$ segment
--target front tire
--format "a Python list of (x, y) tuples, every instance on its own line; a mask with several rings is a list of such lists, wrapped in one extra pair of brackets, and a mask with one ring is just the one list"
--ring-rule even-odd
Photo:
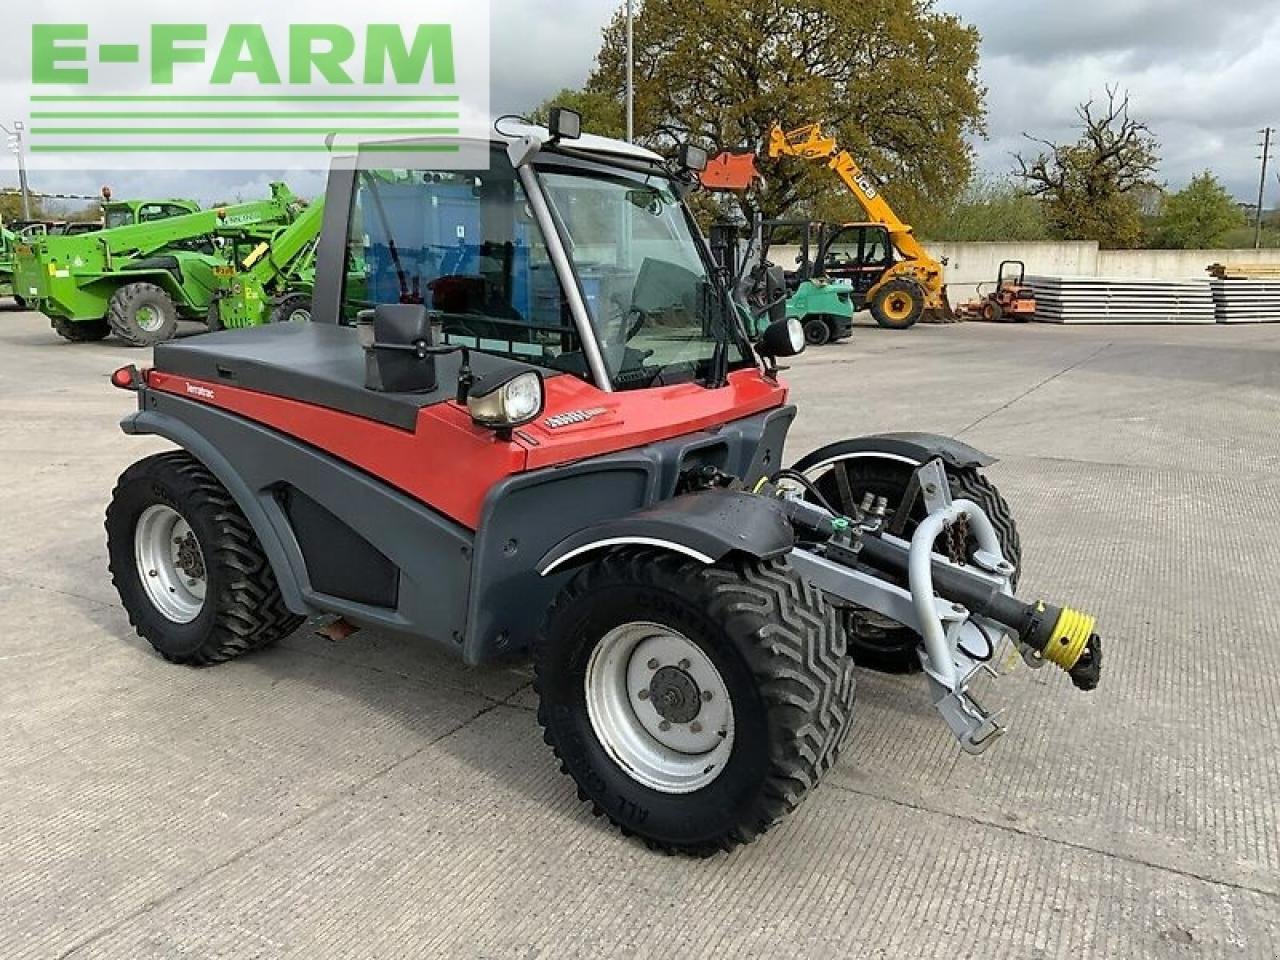
[(832, 331), (825, 317), (819, 316), (807, 319), (803, 325), (804, 334), (807, 345), (815, 347), (826, 345), (832, 338)]
[(13, 299), (19, 309), (24, 311), (29, 309), (29, 303), (24, 297), (14, 294)]
[(905, 330), (914, 326), (921, 318), (924, 312), (925, 300), (924, 292), (920, 285), (912, 280), (900, 278), (888, 282), (878, 290), (872, 298), (868, 308), (879, 326), (893, 330)]
[(640, 836), (654, 849), (704, 856), (753, 840), (798, 806), (835, 762), (853, 719), (854, 677), (832, 607), (783, 560), (763, 561), (740, 557), (709, 567), (665, 551), (626, 548), (612, 551), (578, 573), (553, 604), (534, 658), (541, 725), (565, 772), (577, 782), (579, 796), (626, 833)]
[(310, 322), (312, 311), (312, 300), (310, 296), (305, 294), (288, 294), (272, 309), (268, 322), (272, 324), (285, 323), (303, 323)]
[(178, 328), (177, 309), (169, 295), (161, 288), (152, 283), (138, 282), (120, 288), (111, 299), (108, 317), (112, 331), (119, 337), (133, 346), (146, 347), (170, 340), (176, 335)]
[(176, 663), (194, 666), (213, 665), (268, 645), (295, 631), (304, 620), (285, 607), (276, 578), (250, 525), (225, 489), (201, 463), (184, 451), (155, 455), (128, 468), (119, 480), (106, 516), (110, 574), (133, 627), (165, 658)]
[(52, 317), (50, 320), (52, 328), (58, 335), (69, 342), (80, 343), (101, 341), (110, 335), (111, 331), (110, 326), (106, 320), (93, 320), (77, 322), (61, 317)]
[[(824, 473), (815, 475), (806, 458), (797, 463), (795, 469), (810, 476), (825, 499), (840, 512), (851, 515), (867, 492), (888, 499), (887, 521), (892, 521), (902, 502), (915, 467), (895, 460), (875, 457), (858, 457), (834, 461)], [(911, 629), (867, 611), (853, 609), (844, 612), (844, 622), (849, 650), (859, 666), (885, 673), (913, 673), (922, 669), (917, 650), (922, 638)], [(975, 468), (948, 466), (946, 470), (953, 498), (971, 500), (981, 508), (992, 522), (1004, 557), (1016, 567), (1012, 582), (1015, 587), (1021, 574), (1021, 545), (1019, 533), (1008, 504), (995, 485)], [(941, 551), (953, 561), (969, 562), (978, 547), (977, 539), (970, 535), (963, 546)], [(903, 535), (909, 539), (925, 512), (923, 502), (918, 498)], [(836, 472), (843, 470), (846, 482), (842, 482)], [(816, 463), (822, 461), (820, 453), (813, 455)]]

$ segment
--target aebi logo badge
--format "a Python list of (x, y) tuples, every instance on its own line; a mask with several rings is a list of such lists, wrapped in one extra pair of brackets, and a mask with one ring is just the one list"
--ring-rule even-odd
[[(432, 166), (470, 166), (476, 158), (461, 158), (458, 142), (488, 117), (488, 6), (482, 2), (366, 0), (354, 6), (345, 0), (318, 0), (277, 12), (254, 0), (224, 0), (208, 9), (215, 20), (177, 22), (169, 3), (71, 0), (59, 7), (56, 22), (43, 4), (25, 12), (28, 29), (15, 22), (0, 43), (0, 51), (14, 59), (30, 57), (25, 103), (0, 104), (0, 112), (25, 118), (22, 148), (29, 151), (33, 164), (50, 166), (274, 169), (328, 166), (330, 155), (369, 145), (380, 167), (396, 166), (387, 153), (434, 154)], [(5, 12), (11, 21), (25, 16), (21, 8)], [(14, 99), (14, 87), (0, 87), (0, 96)], [(145, 7), (154, 7), (155, 19), (145, 17)], [(26, 37), (29, 50), (13, 49)]]

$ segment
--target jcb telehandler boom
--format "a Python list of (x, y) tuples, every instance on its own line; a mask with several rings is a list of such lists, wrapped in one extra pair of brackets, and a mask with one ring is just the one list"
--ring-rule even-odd
[[(815, 265), (815, 274), (853, 281), (863, 303), (881, 326), (905, 330), (921, 319), (937, 322), (956, 319), (947, 297), (944, 264), (930, 255), (848, 151), (839, 147), (836, 138), (824, 135), (816, 122), (787, 132), (775, 125), (769, 136), (769, 158), (794, 157), (826, 163), (865, 210), (870, 223), (847, 224), (844, 231), (835, 232)], [(892, 251), (885, 251), (870, 228), (883, 227)], [(843, 248), (839, 256), (831, 256), (833, 247)]]

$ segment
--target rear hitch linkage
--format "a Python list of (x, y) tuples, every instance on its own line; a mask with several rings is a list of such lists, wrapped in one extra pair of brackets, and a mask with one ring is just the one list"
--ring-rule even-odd
[[(943, 463), (936, 459), (918, 468), (911, 485), (923, 498), (928, 512), (907, 541), (896, 534), (904, 529), (900, 518), (894, 516), (886, 527), (886, 502), (869, 494), (852, 517), (839, 516), (825, 504), (805, 499), (806, 492), (820, 500), (822, 496), (798, 475), (785, 472), (757, 487), (757, 492), (779, 498), (796, 533), (797, 545), (791, 554), (792, 563), (836, 603), (864, 608), (910, 627), (922, 636), (919, 654), (935, 706), (967, 752), (981, 753), (1005, 731), (995, 715), (983, 708), (970, 691), (970, 685), (981, 673), (998, 676), (996, 666), (1011, 641), (1031, 668), (1053, 664), (1068, 674), (1076, 688), (1090, 692), (1099, 686), (1103, 648), (1091, 615), (1043, 601), (1028, 603), (1013, 597), (1014, 566), (1004, 557), (993, 524), (980, 507), (967, 499), (952, 500)], [(935, 551), (935, 543), (957, 524), (964, 524), (978, 545), (966, 564), (955, 563)]]

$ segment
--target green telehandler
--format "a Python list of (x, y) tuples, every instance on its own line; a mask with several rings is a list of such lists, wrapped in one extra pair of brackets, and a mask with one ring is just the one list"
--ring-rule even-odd
[(14, 266), (14, 254), (18, 236), (0, 222), (0, 296), (13, 296), (20, 308), (25, 308), (25, 301), (20, 297), (15, 296), (13, 284)]
[[(309, 321), (315, 273), (315, 255), (324, 216), (324, 201), (320, 200), (309, 205), (289, 224), (278, 228), (270, 239), (246, 244), (242, 241), (230, 243), (226, 249), (227, 262), (214, 270), (219, 285), (209, 304), (207, 322), (211, 330), (242, 328), (269, 323)], [(242, 256), (247, 245), (252, 247)]]
[(206, 321), (210, 304), (221, 283), (215, 271), (227, 263), (221, 249), (231, 240), (268, 240), (279, 226), (290, 223), (297, 215), (297, 200), (284, 183), (273, 183), (268, 199), (151, 220), (77, 236), (46, 236), (29, 238), (16, 247), (14, 287), (18, 294), (49, 317), (56, 333), (73, 342), (98, 341), (113, 333), (130, 344), (147, 347), (174, 337), (180, 320)]

